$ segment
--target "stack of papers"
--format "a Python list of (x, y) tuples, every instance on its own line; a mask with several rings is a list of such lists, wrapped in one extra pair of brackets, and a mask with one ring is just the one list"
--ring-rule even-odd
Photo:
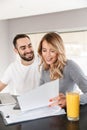
[(58, 106), (54, 107), (45, 107), (37, 109), (36, 109), (29, 111), (22, 112), (21, 110), (15, 110), (13, 109), (13, 105), (8, 105), (10, 106), (4, 106), (1, 108), (0, 109), (1, 113), (3, 117), (3, 120), (6, 125), (17, 123), (26, 121), (33, 120), (45, 117), (53, 116), (58, 115), (65, 114), (65, 111), (59, 107)]
[(38, 87), (39, 88), (33, 89), (33, 90), (22, 95), (17, 98), (21, 109), (23, 111), (32, 110), (37, 108), (44, 107), (50, 105), (50, 104), (49, 100), (54, 97), (58, 96), (59, 92), (59, 80), (54, 80), (56, 81), (53, 81), (46, 83), (45, 84)]
[(38, 87), (39, 88), (34, 89), (31, 91), (25, 94), (18, 97), (17, 96), (19, 104), (21, 109), (20, 110), (16, 109), (18, 110), (13, 109), (14, 105), (8, 105), (0, 107), (0, 110), (3, 117), (4, 121), (6, 125), (16, 123), (25, 121), (32, 120), (45, 117), (58, 115), (62, 114), (66, 114), (65, 113), (64, 109), (62, 109), (58, 106), (52, 107), (47, 106), (51, 103), (49, 103), (49, 99), (54, 97), (58, 96), (59, 90), (59, 81), (57, 80), (50, 82)]

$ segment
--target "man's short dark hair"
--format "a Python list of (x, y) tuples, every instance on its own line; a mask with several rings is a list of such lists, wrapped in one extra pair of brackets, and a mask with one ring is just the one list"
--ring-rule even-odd
[(18, 34), (14, 37), (13, 42), (13, 44), (16, 49), (17, 40), (21, 38), (26, 38), (26, 36), (29, 40), (30, 38), (28, 35), (24, 34)]

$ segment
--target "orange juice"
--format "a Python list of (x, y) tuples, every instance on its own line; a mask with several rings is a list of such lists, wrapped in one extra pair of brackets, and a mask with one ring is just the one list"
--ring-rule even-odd
[(79, 110), (80, 98), (79, 94), (74, 92), (67, 92), (66, 97), (67, 111), (67, 116), (69, 120), (78, 120), (79, 118)]

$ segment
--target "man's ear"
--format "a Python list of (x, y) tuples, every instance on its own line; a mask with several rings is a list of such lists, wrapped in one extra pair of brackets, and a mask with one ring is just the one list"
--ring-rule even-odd
[(19, 54), (18, 53), (18, 51), (15, 47), (14, 49), (15, 53)]

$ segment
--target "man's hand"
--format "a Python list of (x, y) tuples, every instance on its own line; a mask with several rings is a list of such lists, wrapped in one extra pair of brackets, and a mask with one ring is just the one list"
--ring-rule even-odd
[(50, 107), (53, 106), (57, 106), (58, 105), (62, 108), (64, 108), (66, 105), (66, 96), (62, 93), (61, 92), (58, 96), (51, 99), (49, 101), (53, 103), (49, 105)]

